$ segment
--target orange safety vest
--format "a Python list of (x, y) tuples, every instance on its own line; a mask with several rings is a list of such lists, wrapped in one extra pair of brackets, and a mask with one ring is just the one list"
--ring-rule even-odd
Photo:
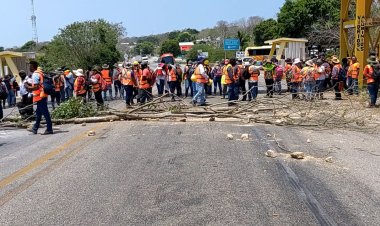
[(302, 80), (301, 69), (297, 66), (295, 64), (292, 68), (293, 74), (293, 78), (292, 76), (291, 82), (302, 82)]
[(234, 75), (234, 80), (237, 81), (238, 81), (241, 75), (242, 67), (242, 65), (237, 65), (237, 71)]
[(112, 84), (112, 80), (110, 74), (110, 70), (106, 69), (104, 69), (101, 71), (102, 77), (105, 81), (107, 84), (107, 85), (111, 85)]
[(249, 81), (257, 82), (259, 78), (260, 72), (259, 70), (254, 68), (254, 66), (250, 66), (248, 69), (248, 71), (250, 75)]
[(315, 80), (317, 80), (321, 77), (322, 73), (318, 72), (319, 67), (316, 65), (314, 67), (314, 76)]
[(58, 92), (62, 89), (61, 88), (63, 85), (62, 77), (59, 77), (55, 79), (54, 78), (53, 82), (55, 89), (56, 92)]
[(32, 87), (34, 87), (34, 85), (39, 85), (39, 87), (38, 89), (33, 91), (33, 102), (37, 102), (42, 100), (43, 98), (47, 98), (48, 96), (48, 95), (44, 93), (43, 85), (44, 77), (43, 79), (43, 74), (42, 72), (38, 72), (36, 70), (36, 73), (38, 73), (39, 77), (39, 84), (32, 84)]
[(348, 77), (352, 77), (353, 79), (357, 79), (359, 74), (360, 66), (360, 64), (358, 63), (353, 63), (355, 64), (351, 64), (348, 71)]
[(233, 65), (229, 64), (223, 67), (223, 74), (225, 77), (225, 83), (228, 85), (233, 83), (233, 82), (229, 76), (228, 71), (229, 68), (232, 68), (232, 66)]
[(140, 77), (140, 81), (139, 86), (140, 89), (149, 89), (150, 87), (150, 85), (148, 81), (148, 77), (150, 77), (150, 72), (148, 69), (144, 69), (144, 71), (147, 71), (149, 72), (148, 74), (144, 74), (144, 72), (142, 74)]
[[(134, 74), (137, 78), (140, 83), (141, 79), (143, 73), (141, 69), (133, 69), (134, 73)], [(139, 84), (135, 84), (136, 88), (138, 85)]]
[(176, 72), (173, 68), (169, 73), (169, 82), (173, 82), (177, 81), (177, 77)]
[(85, 84), (85, 80), (83, 76), (78, 76), (80, 77), (77, 77), (74, 83), (74, 90), (76, 95), (81, 95), (86, 93)]
[(91, 79), (98, 80), (97, 83), (93, 83), (92, 86), (93, 93), (94, 92), (98, 92), (101, 88), (101, 75), (99, 74), (93, 74), (91, 77)]
[(131, 70), (124, 70), (122, 73), (121, 80), (123, 85), (128, 86), (134, 86), (136, 85), (136, 81), (133, 76)]
[(200, 72), (199, 64), (196, 68), (194, 73), (196, 77), (196, 81), (197, 83), (201, 83), (205, 84), (209, 82), (207, 80)]
[(364, 76), (367, 80), (367, 84), (374, 83), (375, 81), (373, 74), (374, 72), (373, 67), (370, 65), (366, 65), (366, 66), (363, 73)]

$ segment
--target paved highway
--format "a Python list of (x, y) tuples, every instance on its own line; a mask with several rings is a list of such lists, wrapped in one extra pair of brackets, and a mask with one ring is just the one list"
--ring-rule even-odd
[[(342, 131), (338, 134), (330, 134), (325, 131), (310, 131), (259, 125), (248, 125), (233, 123), (114, 122), (110, 123), (62, 126), (59, 133), (52, 136), (30, 135), (22, 130), (1, 130), (0, 135), (0, 225), (380, 225), (380, 181), (377, 144), (366, 147), (362, 141), (364, 134)], [(305, 151), (308, 156), (306, 160), (292, 160), (287, 155), (288, 150)], [(273, 159), (263, 155), (269, 148), (284, 153)], [(251, 139), (245, 142), (237, 139), (244, 133), (249, 133)], [(329, 164), (324, 161), (325, 156), (333, 156), (334, 162)], [(339, 142), (325, 142), (335, 136), (339, 136)], [(97, 131), (95, 137), (86, 136), (89, 130)], [(349, 141), (349, 134), (358, 138), (359, 142)], [(230, 141), (225, 138), (229, 132), (236, 138)], [(305, 141), (311, 137), (311, 144)]]

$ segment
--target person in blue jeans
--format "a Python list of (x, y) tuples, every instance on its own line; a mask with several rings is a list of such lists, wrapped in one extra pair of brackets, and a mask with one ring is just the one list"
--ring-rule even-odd
[(368, 106), (369, 107), (371, 108), (376, 106), (377, 98), (378, 98), (380, 73), (380, 65), (376, 58), (376, 54), (372, 54), (367, 60), (368, 64), (364, 69), (363, 75), (367, 81), (367, 87), (369, 94), (370, 98), (370, 102)]
[(11, 81), (11, 77), (12, 76), (9, 75), (5, 76), (4, 81), (6, 87), (8, 91), (7, 101), (8, 105), (9, 108), (14, 107), (16, 103), (16, 98), (12, 83), (14, 83)]
[(205, 84), (206, 84), (208, 80), (208, 76), (203, 64), (204, 64), (205, 58), (201, 57), (199, 57), (198, 60), (198, 64), (196, 68), (194, 73), (197, 78), (197, 82), (193, 83), (196, 87), (196, 93), (193, 98), (192, 101), (193, 106), (194, 106), (198, 103), (201, 105), (199, 106), (204, 106), (206, 105), (205, 100), (206, 102), (205, 91)]
[(43, 76), (42, 72), (37, 70), (39, 64), (35, 61), (31, 61), (30, 64), (30, 72), (33, 72), (32, 77), (33, 83), (31, 86), (27, 84), (26, 85), (28, 90), (32, 91), (33, 95), (33, 102), (37, 105), (36, 114), (36, 121), (34, 125), (31, 129), (27, 129), (34, 134), (37, 134), (38, 129), (39, 129), (42, 117), (43, 115), (46, 121), (47, 128), (43, 135), (46, 135), (53, 134), (52, 122), (48, 108), (48, 95), (44, 93), (43, 86), (42, 87), (43, 81)]

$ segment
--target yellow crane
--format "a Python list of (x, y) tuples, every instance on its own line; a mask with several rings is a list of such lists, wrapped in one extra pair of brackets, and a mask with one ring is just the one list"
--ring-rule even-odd
[[(359, 87), (363, 89), (363, 77), (362, 70), (367, 63), (366, 60), (369, 56), (370, 51), (376, 51), (378, 44), (380, 40), (380, 33), (376, 35), (375, 39), (372, 39), (370, 33), (369, 29), (372, 27), (380, 26), (380, 18), (371, 18), (371, 7), (374, 1), (370, 0), (341, 0), (340, 42), (340, 57), (343, 58), (347, 57), (356, 56), (361, 67), (361, 71), (359, 75)], [(349, 45), (349, 32), (350, 30), (355, 32), (355, 39), (353, 45)], [(349, 13), (350, 9), (353, 12)]]

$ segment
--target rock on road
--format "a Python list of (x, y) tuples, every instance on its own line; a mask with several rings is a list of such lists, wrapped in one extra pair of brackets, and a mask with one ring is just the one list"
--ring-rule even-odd
[[(315, 131), (303, 131), (289, 128), (231, 123), (125, 122), (113, 122), (83, 126), (75, 125), (62, 126), (61, 132), (52, 136), (29, 135), (23, 130), (6, 130), (0, 134), (0, 225), (216, 225), (380, 225), (380, 179), (376, 144), (368, 148), (360, 141), (365, 135), (346, 132), (358, 138), (359, 143), (339, 142), (324, 142), (338, 135)], [(289, 150), (306, 152), (306, 160), (295, 160), (288, 157)], [(280, 152), (278, 158), (267, 158), (264, 153), (270, 149)], [(236, 139), (246, 132), (251, 139), (247, 141)], [(91, 138), (85, 134), (91, 129), (97, 134)], [(328, 156), (332, 156), (333, 164), (323, 161)], [(226, 134), (233, 134), (234, 140), (227, 140)], [(346, 137), (343, 131), (339, 136)]]

